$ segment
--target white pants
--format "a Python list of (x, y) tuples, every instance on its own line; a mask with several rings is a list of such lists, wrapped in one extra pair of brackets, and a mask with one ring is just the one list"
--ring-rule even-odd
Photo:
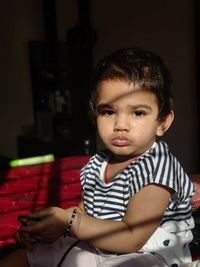
[[(165, 267), (169, 266), (158, 256), (148, 253), (143, 254), (141, 253), (134, 253), (118, 255), (103, 253), (99, 251), (85, 242), (80, 241), (73, 247), (71, 246), (77, 242), (77, 239), (71, 238), (61, 238), (53, 244), (43, 245), (33, 245), (27, 250), (27, 254), (31, 267), (57, 267), (62, 258), (63, 260), (60, 266), (65, 267), (69, 266), (70, 267), (112, 267), (145, 267)], [(63, 258), (64, 253), (71, 247), (72, 247), (64, 258)]]

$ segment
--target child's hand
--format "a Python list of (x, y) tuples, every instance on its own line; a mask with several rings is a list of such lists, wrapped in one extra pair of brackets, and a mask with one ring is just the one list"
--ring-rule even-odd
[(24, 247), (28, 247), (30, 244), (29, 239), (30, 241), (30, 237), (28, 233), (22, 232), (19, 230), (15, 233), (14, 237), (16, 241), (20, 246)]
[(30, 238), (30, 236), (35, 239), (38, 243), (52, 243), (56, 241), (59, 237), (63, 235), (66, 226), (68, 221), (71, 216), (71, 215), (73, 208), (72, 208), (65, 210), (61, 208), (55, 207), (51, 207), (46, 209), (39, 211), (34, 212), (30, 214), (29, 215), (34, 218), (38, 217), (43, 219), (42, 220), (33, 224), (30, 224), (26, 226), (24, 226), (19, 229), (20, 233), (21, 239), (23, 238), (23, 241), (27, 239), (27, 234)]
[[(30, 245), (31, 244), (33, 244), (37, 241), (29, 235), (30, 234), (22, 231), (21, 232), (21, 228), (15, 233), (14, 237), (17, 243), (23, 247), (26, 247)], [(28, 216), (18, 216), (18, 220), (21, 222), (22, 226), (27, 226), (35, 223), (35, 222), (29, 219)]]

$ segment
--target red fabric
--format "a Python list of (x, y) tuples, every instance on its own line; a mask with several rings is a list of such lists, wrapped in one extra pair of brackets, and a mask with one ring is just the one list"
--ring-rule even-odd
[(77, 156), (75, 157), (70, 157), (61, 159), (54, 162), (45, 164), (12, 168), (6, 171), (0, 171), (0, 255), (2, 249), (7, 245), (14, 243), (13, 235), (20, 225), (16, 219), (19, 214), (26, 214), (32, 210), (44, 208), (51, 205), (58, 206), (65, 208), (75, 205), (79, 202), (81, 193), (81, 188), (79, 176), (80, 176), (80, 170), (87, 162), (89, 158), (88, 156)]
[(195, 185), (196, 191), (192, 199), (192, 205), (193, 211), (198, 210), (196, 209), (200, 207), (200, 174), (193, 174), (195, 175), (191, 175), (190, 177), (193, 182)]

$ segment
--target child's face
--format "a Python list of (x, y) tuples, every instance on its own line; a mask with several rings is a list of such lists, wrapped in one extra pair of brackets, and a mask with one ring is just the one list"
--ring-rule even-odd
[(122, 157), (134, 157), (140, 155), (150, 148), (155, 140), (156, 136), (164, 134), (162, 131), (161, 122), (157, 119), (158, 115), (158, 105), (156, 96), (150, 92), (142, 89), (140, 85), (136, 84), (129, 84), (125, 82), (116, 80), (103, 81), (99, 90), (97, 105), (97, 126), (100, 137), (107, 148), (117, 156)]

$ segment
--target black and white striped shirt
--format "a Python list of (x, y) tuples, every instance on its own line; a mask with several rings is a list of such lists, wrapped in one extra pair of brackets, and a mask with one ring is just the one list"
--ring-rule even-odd
[(108, 184), (105, 183), (101, 175), (103, 166), (106, 164), (110, 154), (106, 151), (98, 153), (91, 158), (86, 166), (81, 170), (81, 182), (84, 193), (84, 203), (87, 214), (94, 217), (102, 219), (116, 220), (120, 221), (124, 216), (130, 198), (145, 186), (152, 183), (161, 184), (173, 189), (174, 193), (170, 200), (161, 224), (167, 221), (181, 221), (191, 217), (191, 197), (194, 192), (194, 186), (184, 171), (177, 159), (169, 152), (167, 144), (163, 142), (159, 142), (154, 144), (152, 148), (141, 156), (135, 161), (131, 163)]

